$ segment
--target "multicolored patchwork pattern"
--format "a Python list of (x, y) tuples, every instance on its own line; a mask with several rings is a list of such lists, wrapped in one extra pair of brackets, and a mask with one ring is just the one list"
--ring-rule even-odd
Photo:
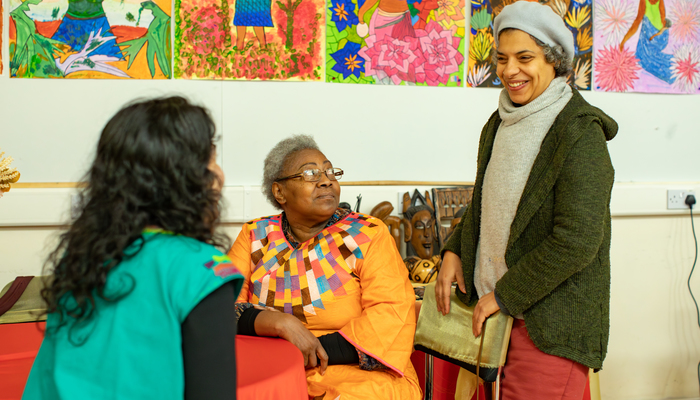
[(301, 244), (296, 248), (292, 247), (283, 233), (281, 215), (250, 221), (251, 257), (250, 302), (274, 308), (293, 315), (306, 323), (305, 314), (315, 315), (315, 308), (325, 309), (324, 302), (348, 293), (348, 291), (359, 287), (358, 277), (354, 273), (356, 261), (363, 258), (370, 241), (377, 234), (379, 226), (373, 222), (374, 217), (351, 212), (344, 218), (323, 230), (314, 238)]
[(205, 263), (204, 266), (209, 269), (213, 269), (215, 275), (224, 278), (236, 274), (240, 274), (239, 270), (235, 266), (227, 255), (220, 255), (222, 256), (213, 255), (211, 260)]

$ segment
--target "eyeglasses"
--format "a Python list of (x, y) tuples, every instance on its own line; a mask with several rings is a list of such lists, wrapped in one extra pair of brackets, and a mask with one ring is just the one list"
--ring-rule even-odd
[(319, 169), (311, 169), (305, 170), (299, 173), (276, 179), (275, 182), (278, 182), (299, 177), (302, 177), (304, 181), (311, 182), (316, 182), (321, 181), (322, 173), (326, 172), (325, 173), (329, 180), (334, 181), (340, 180), (344, 173), (343, 169), (337, 168), (330, 168), (323, 171)]

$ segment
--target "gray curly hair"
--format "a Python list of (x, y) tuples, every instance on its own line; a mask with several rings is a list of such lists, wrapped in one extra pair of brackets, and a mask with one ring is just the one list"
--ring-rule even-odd
[[(533, 36), (528, 34), (543, 51), (545, 58), (547, 62), (554, 65), (555, 73), (555, 78), (564, 76), (565, 77), (569, 76), (573, 72), (572, 62), (566, 54), (563, 47), (559, 45), (553, 46), (546, 44)], [(492, 54), (492, 62), (494, 65), (498, 65), (498, 54), (497, 49), (493, 49)], [(499, 35), (508, 30), (514, 30), (517, 28), (504, 28), (499, 34)]]
[(276, 144), (267, 155), (264, 161), (264, 165), (262, 186), (261, 190), (271, 204), (276, 208), (281, 210), (282, 208), (275, 198), (272, 191), (272, 185), (277, 178), (280, 178), (286, 163), (294, 153), (304, 150), (320, 150), (317, 144), (311, 135), (299, 134), (285, 139)]

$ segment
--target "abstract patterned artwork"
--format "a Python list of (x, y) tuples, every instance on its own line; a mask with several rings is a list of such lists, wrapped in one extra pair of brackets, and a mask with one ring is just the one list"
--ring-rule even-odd
[[(492, 21), (504, 7), (517, 1), (534, 1), (532, 0), (472, 0), (470, 27), (470, 46), (467, 77), (467, 85), (471, 87), (503, 87), (496, 73), (496, 67), (492, 60), (492, 49), (494, 41)], [(562, 18), (574, 37), (575, 53), (573, 63), (573, 75), (570, 81), (580, 90), (590, 90), (591, 84), (593, 37), (592, 10), (592, 0), (540, 0), (539, 3), (548, 5)]]
[(195, 0), (176, 0), (176, 28), (175, 77), (187, 79), (289, 80), (320, 80), (322, 75), (323, 0), (219, 0), (215, 1)]
[(326, 14), (326, 81), (333, 82), (372, 84), (446, 86), (463, 86), (462, 80), (465, 43), (465, 4), (463, 0), (328, 0)]
[(9, 54), (10, 76), (20, 78), (124, 78), (157, 79), (169, 78), (171, 73), (170, 2), (166, 0), (145, 1), (139, 0), (101, 0), (95, 1), (73, 0), (10, 0), (10, 37)]
[(596, 12), (594, 18), (596, 33), (594, 38), (595, 58), (595, 89), (602, 91), (666, 93), (700, 93), (700, 2), (696, 0), (596, 0)]

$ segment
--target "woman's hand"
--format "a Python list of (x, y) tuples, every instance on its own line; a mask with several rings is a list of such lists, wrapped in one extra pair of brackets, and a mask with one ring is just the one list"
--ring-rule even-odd
[(501, 309), (496, 301), (494, 292), (490, 292), (480, 298), (475, 307), (473, 315), (472, 328), (474, 336), (479, 337), (482, 332), (482, 328), (485, 320), (490, 316)]
[(268, 308), (259, 314), (255, 321), (255, 329), (257, 334), (263, 336), (271, 336), (283, 338), (293, 344), (301, 351), (304, 358), (304, 363), (306, 368), (313, 368), (319, 365), (321, 375), (325, 374), (328, 363), (328, 356), (325, 350), (317, 338), (304, 326), (302, 322), (292, 315), (280, 312), (276, 310)]
[(436, 278), (435, 291), (436, 300), (438, 311), (445, 315), (449, 313), (450, 309), (450, 296), (453, 282), (457, 282), (459, 288), (462, 292), (466, 292), (461, 262), (460, 257), (454, 253), (449, 251), (445, 251), (440, 269)]
[(325, 374), (328, 363), (328, 356), (325, 350), (317, 338), (293, 315), (280, 313), (288, 317), (283, 321), (283, 327), (279, 336), (295, 345), (302, 353), (304, 357), (305, 368), (313, 368), (319, 365), (321, 375)]

